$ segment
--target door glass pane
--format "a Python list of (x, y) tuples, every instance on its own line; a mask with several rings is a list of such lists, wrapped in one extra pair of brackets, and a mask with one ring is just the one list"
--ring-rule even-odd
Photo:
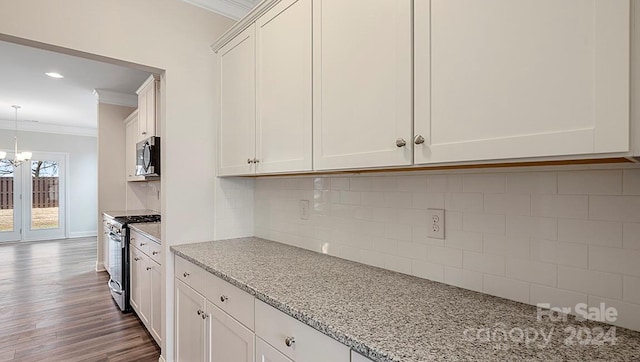
[(14, 231), (14, 166), (7, 160), (0, 160), (0, 232)]
[(31, 229), (48, 229), (59, 228), (59, 179), (58, 162), (54, 161), (49, 161), (31, 160), (32, 200)]

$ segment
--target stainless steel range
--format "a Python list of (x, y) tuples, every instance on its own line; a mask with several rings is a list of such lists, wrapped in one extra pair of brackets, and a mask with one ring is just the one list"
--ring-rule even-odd
[(105, 215), (105, 233), (108, 234), (109, 266), (110, 278), (108, 284), (112, 296), (119, 307), (123, 312), (127, 312), (131, 310), (129, 298), (130, 296), (130, 269), (129, 252), (130, 232), (128, 225), (132, 223), (138, 223), (159, 222), (161, 219), (160, 215), (145, 215), (125, 216), (109, 217)]

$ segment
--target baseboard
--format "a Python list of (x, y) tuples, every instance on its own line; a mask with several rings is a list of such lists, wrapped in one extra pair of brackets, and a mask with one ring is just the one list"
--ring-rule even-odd
[(104, 266), (103, 262), (96, 262), (96, 272), (106, 271), (105, 267)]
[(93, 237), (97, 236), (97, 232), (95, 230), (93, 231), (85, 231), (73, 232), (69, 232), (68, 238), (76, 238), (89, 237)]

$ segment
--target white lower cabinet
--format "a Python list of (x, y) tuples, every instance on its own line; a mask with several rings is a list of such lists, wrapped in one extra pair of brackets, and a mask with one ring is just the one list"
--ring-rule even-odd
[(195, 362), (203, 361), (218, 362), (351, 362), (350, 349), (346, 346), (295, 319), (256, 299), (247, 293), (180, 257), (175, 258), (175, 329), (176, 361)]
[(256, 362), (294, 362), (284, 355), (268, 344), (260, 338), (256, 336)]
[(163, 326), (162, 309), (162, 274), (161, 265), (153, 260), (149, 260), (149, 267), (151, 268), (149, 272), (150, 276), (150, 293), (151, 299), (149, 303), (150, 307), (149, 318), (149, 330), (153, 337), (160, 345), (161, 341), (161, 335)]
[(153, 244), (159, 249), (160, 245), (140, 234), (133, 232), (131, 233), (136, 236), (131, 238), (130, 249), (130, 300), (131, 306), (159, 346), (162, 342), (161, 332), (163, 323), (162, 319), (162, 268), (160, 264), (149, 256), (149, 249), (148, 245)]
[(175, 309), (176, 361), (193, 362), (204, 361), (205, 357), (205, 341), (206, 329), (204, 321), (201, 316), (204, 312), (205, 306), (205, 298), (181, 281), (176, 280), (175, 285)]
[(207, 301), (206, 309), (207, 317), (208, 347), (208, 362), (254, 362), (254, 333), (209, 301)]

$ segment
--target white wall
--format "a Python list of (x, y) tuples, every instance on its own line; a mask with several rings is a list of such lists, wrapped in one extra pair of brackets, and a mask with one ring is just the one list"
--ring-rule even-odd
[[(640, 331), (640, 169), (570, 170), (564, 169), (550, 171), (426, 174), (411, 176), (379, 176), (296, 178), (265, 178), (255, 180), (255, 235), (316, 251), (326, 248), (331, 255), (530, 304), (545, 303), (561, 307), (571, 307), (581, 302), (597, 306), (603, 302), (619, 311), (618, 325)], [(446, 209), (446, 240), (427, 238), (427, 208)], [(300, 220), (299, 201), (303, 199), (312, 201), (310, 220)]]
[[(69, 157), (67, 186), (68, 204), (68, 214), (69, 228), (68, 233), (69, 237), (94, 236), (97, 231), (97, 222), (94, 216), (97, 209), (97, 139), (93, 137), (78, 136), (35, 132), (29, 132), (19, 131), (19, 146), (21, 150), (28, 150), (34, 152), (51, 152), (68, 153)], [(9, 148), (9, 152), (13, 147), (13, 131), (0, 129), (0, 148)]]
[[(215, 211), (214, 192), (216, 180), (213, 167), (200, 167), (204, 165), (214, 165), (215, 133), (217, 119), (215, 57), (209, 46), (225, 30), (231, 26), (233, 21), (178, 0), (112, 0), (108, 1), (88, 0), (68, 0), (63, 3), (44, 0), (0, 0), (0, 38), (7, 40), (17, 37), (78, 51), (163, 69), (161, 93), (162, 165), (162, 232), (163, 246), (212, 239), (214, 235), (213, 219)], [(166, 324), (162, 355), (171, 362), (173, 355), (173, 256), (167, 249), (164, 255), (166, 300), (165, 307)]]

